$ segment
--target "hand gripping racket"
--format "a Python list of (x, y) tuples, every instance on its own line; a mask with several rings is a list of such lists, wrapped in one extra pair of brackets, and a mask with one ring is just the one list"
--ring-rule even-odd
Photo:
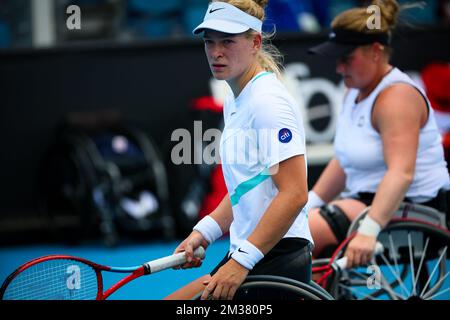
[[(182, 265), (186, 262), (185, 252), (175, 254), (151, 261), (139, 266), (129, 267), (112, 267), (100, 265), (81, 258), (64, 255), (51, 255), (38, 258), (25, 263), (12, 273), (4, 282), (0, 290), (0, 299), (5, 300), (105, 300), (113, 293), (124, 285), (138, 277)], [(102, 271), (120, 273), (131, 273), (103, 292)], [(205, 258), (205, 251), (203, 247), (199, 247), (194, 252), (194, 256), (201, 259)]]
[[(341, 270), (347, 269), (348, 258), (345, 256), (339, 259), (336, 259), (336, 255), (342, 251), (342, 248), (354, 237), (348, 237), (335, 251), (333, 255), (329, 260), (326, 265), (313, 267), (312, 270), (312, 274), (322, 273), (321, 277), (317, 280), (315, 282), (321, 286), (326, 289), (328, 281), (335, 271), (333, 266)], [(382, 254), (384, 250), (384, 246), (379, 242), (377, 242), (375, 248), (374, 252), (374, 256)]]
[[(335, 264), (341, 269), (346, 269), (347, 267), (348, 260), (346, 256), (335, 261)], [(384, 252), (384, 247), (381, 243), (377, 241), (376, 244), (374, 252), (374, 256), (377, 256)]]

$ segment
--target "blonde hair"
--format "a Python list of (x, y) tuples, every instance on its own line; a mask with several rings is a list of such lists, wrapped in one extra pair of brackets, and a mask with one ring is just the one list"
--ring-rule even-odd
[(396, 0), (373, 0), (371, 4), (380, 7), (380, 28), (376, 29), (368, 29), (367, 22), (372, 13), (368, 11), (366, 7), (355, 8), (347, 10), (343, 12), (334, 18), (331, 25), (333, 29), (342, 28), (353, 31), (365, 33), (390, 33), (395, 27), (397, 25), (399, 13), (402, 9)]
[[(258, 61), (265, 70), (275, 73), (279, 79), (282, 74), (283, 56), (280, 52), (270, 41), (275, 33), (268, 34), (266, 33), (262, 33), (262, 46), (257, 56)], [(226, 2), (247, 13), (257, 18), (263, 22), (265, 18), (265, 8), (267, 5), (269, 0), (217, 0), (222, 2)], [(252, 36), (257, 31), (249, 30), (247, 32), (248, 36)]]

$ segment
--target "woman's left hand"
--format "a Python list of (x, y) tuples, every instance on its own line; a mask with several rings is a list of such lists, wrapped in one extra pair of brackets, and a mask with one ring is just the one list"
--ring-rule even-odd
[(369, 263), (373, 256), (377, 240), (376, 237), (369, 236), (357, 233), (356, 235), (349, 243), (346, 250), (345, 255), (348, 259), (347, 264), (347, 269), (355, 266), (363, 265)]
[(209, 281), (206, 281), (202, 284), (206, 285), (200, 300), (205, 300), (209, 299), (218, 300), (220, 299), (225, 300), (231, 300), (233, 297), (236, 291), (246, 278), (249, 272), (249, 270), (244, 267), (237, 262), (233, 259), (230, 259), (227, 263), (220, 268)]

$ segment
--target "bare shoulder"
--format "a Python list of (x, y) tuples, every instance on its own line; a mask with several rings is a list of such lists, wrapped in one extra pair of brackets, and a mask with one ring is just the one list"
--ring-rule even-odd
[(386, 88), (380, 92), (375, 103), (373, 113), (373, 120), (376, 120), (380, 118), (387, 118), (399, 116), (406, 120), (419, 120), (422, 126), (426, 121), (428, 113), (426, 104), (424, 99), (420, 92), (417, 89), (410, 85), (405, 83), (397, 83)]

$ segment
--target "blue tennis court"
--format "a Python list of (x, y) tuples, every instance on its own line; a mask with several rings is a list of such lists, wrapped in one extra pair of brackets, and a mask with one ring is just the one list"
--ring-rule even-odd
[[(71, 255), (87, 259), (93, 262), (109, 266), (125, 267), (139, 265), (145, 262), (163, 257), (171, 254), (180, 242), (151, 242), (139, 244), (123, 244), (113, 248), (108, 248), (101, 244), (95, 244), (78, 246), (48, 245), (19, 246), (0, 249), (0, 279), (2, 283), (9, 274), (22, 264), (32, 259), (49, 254), (62, 254)], [(200, 268), (181, 270), (168, 269), (136, 280), (126, 285), (113, 294), (109, 299), (114, 300), (159, 300), (191, 281), (211, 271), (228, 251), (228, 240), (218, 240), (208, 248), (206, 258)], [(106, 289), (122, 278), (124, 274), (104, 273), (104, 284)]]
[[(60, 254), (71, 255), (87, 259), (93, 262), (109, 266), (125, 267), (139, 265), (145, 262), (170, 255), (179, 243), (178, 241), (168, 242), (157, 242), (154, 241), (140, 244), (133, 243), (120, 245), (114, 248), (109, 248), (100, 243), (76, 246), (54, 245), (41, 245), (5, 247), (0, 249), (0, 281), (3, 282), (9, 274), (22, 264), (32, 259), (49, 254)], [(160, 300), (189, 282), (211, 271), (223, 257), (228, 249), (228, 239), (223, 239), (215, 242), (208, 248), (206, 256), (202, 266), (198, 268), (183, 270), (168, 269), (133, 281), (126, 285), (110, 296), (108, 300)], [(104, 278), (105, 290), (121, 279), (125, 275), (106, 272)], [(358, 296), (370, 293), (370, 291), (360, 287), (356, 292)], [(438, 298), (445, 300), (450, 298), (450, 294), (448, 290)], [(450, 279), (448, 276), (444, 283), (444, 288), (450, 288)], [(447, 273), (450, 273), (450, 266), (447, 265)], [(389, 298), (385, 295), (378, 298), (383, 299)], [(407, 278), (404, 283), (408, 283)]]

